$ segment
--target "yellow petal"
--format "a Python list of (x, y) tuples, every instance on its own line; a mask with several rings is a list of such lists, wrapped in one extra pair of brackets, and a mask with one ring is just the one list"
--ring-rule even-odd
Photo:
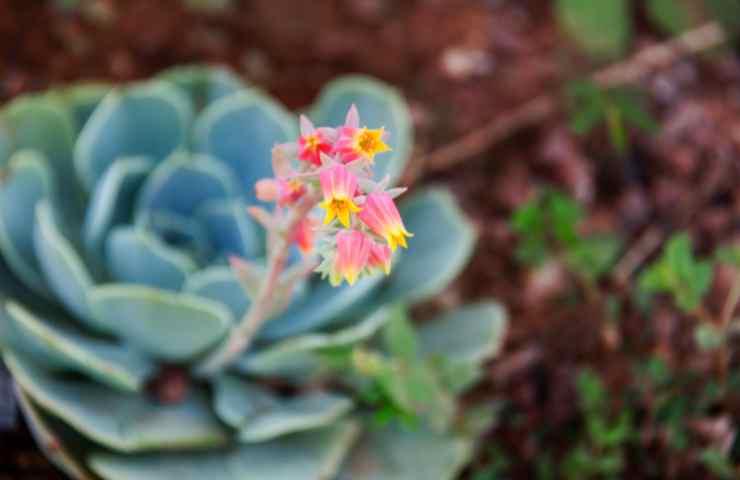
[(349, 209), (345, 207), (346, 208), (340, 208), (337, 214), (340, 221), (344, 227), (349, 228), (350, 224), (350, 213)]

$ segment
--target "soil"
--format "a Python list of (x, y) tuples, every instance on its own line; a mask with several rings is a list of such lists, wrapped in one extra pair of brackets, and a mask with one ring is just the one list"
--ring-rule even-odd
[[(446, 171), (422, 176), (416, 182), (448, 184), (478, 228), (480, 239), (471, 263), (452, 288), (430, 306), (436, 308), (493, 296), (508, 306), (512, 321), (503, 353), (490, 365), (486, 382), (471, 395), (471, 400), (504, 402), (505, 415), (486, 438), (508, 457), (507, 478), (535, 478), (536, 460), (546, 454), (559, 458), (576, 442), (574, 433), (583, 427), (573, 382), (586, 364), (599, 373), (615, 399), (623, 397), (635, 385), (634, 363), (657, 355), (675, 369), (712, 373), (713, 364), (693, 347), (691, 321), (662, 298), (648, 317), (635, 306), (625, 284), (611, 277), (599, 283), (597, 299), (589, 298), (557, 263), (535, 271), (516, 262), (513, 252), (517, 242), (507, 225), (512, 211), (544, 186), (555, 186), (577, 198), (590, 212), (583, 230), (619, 232), (632, 252), (648, 233), (663, 238), (677, 230), (689, 230), (702, 255), (740, 237), (740, 58), (728, 50), (680, 62), (644, 80), (640, 87), (649, 93), (650, 109), (662, 127), (656, 136), (633, 131), (630, 151), (616, 154), (603, 131), (581, 138), (570, 132), (565, 114), (554, 115)], [(79, 80), (127, 81), (145, 77), (172, 65), (196, 62), (228, 65), (294, 108), (309, 104), (323, 84), (342, 72), (370, 73), (400, 87), (410, 101), (417, 130), (416, 160), (488, 121), (497, 118), (541, 93), (558, 92), (564, 81), (581, 76), (595, 67), (572, 53), (552, 17), (550, 2), (487, 0), (329, 0), (315, 3), (298, 0), (239, 0), (230, 12), (205, 14), (186, 9), (179, 0), (91, 0), (79, 11), (66, 11), (50, 1), (0, 0), (0, 99)], [(624, 478), (712, 478), (692, 448), (679, 455), (667, 448), (660, 429), (644, 418), (651, 409), (648, 401), (639, 406), (639, 446), (653, 458), (644, 462), (637, 448), (627, 449)], [(0, 478), (57, 478), (22, 430), (0, 434)], [(706, 431), (710, 422), (738, 421), (740, 403), (736, 395), (725, 397), (706, 417), (694, 419), (697, 444), (715, 445), (719, 434)], [(728, 271), (717, 270), (709, 304), (710, 314), (717, 315), (729, 288)], [(635, 50), (666, 39), (641, 23), (634, 46)], [(620, 321), (610, 320), (604, 298), (621, 300)], [(492, 459), (487, 447), (468, 472), (471, 476)]]

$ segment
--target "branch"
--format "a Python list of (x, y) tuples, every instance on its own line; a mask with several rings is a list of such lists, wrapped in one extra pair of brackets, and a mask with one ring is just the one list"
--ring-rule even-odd
[(318, 201), (318, 197), (314, 196), (305, 197), (296, 208), (282, 235), (275, 235), (272, 245), (272, 253), (269, 260), (267, 273), (258, 295), (237, 326), (232, 329), (226, 342), (222, 343), (220, 347), (209, 355), (196, 369), (196, 373), (201, 376), (209, 376), (220, 371), (238, 358), (250, 345), (262, 325), (268, 320), (274, 316), (274, 295), (287, 260), (291, 243), (290, 237), (296, 226), (311, 210)]
[[(405, 176), (405, 183), (409, 184), (424, 173), (443, 171), (457, 165), (467, 159), (482, 153), (494, 145), (510, 137), (518, 131), (543, 121), (557, 112), (560, 104), (558, 94), (543, 94), (531, 100), (520, 107), (498, 116), (474, 131), (424, 157), (418, 157), (411, 162)], [(697, 54), (722, 45), (727, 37), (717, 22), (711, 22), (683, 34), (667, 42), (646, 48), (625, 61), (610, 66), (591, 75), (592, 80), (605, 88), (637, 82), (641, 78), (651, 73), (669, 66), (684, 57)], [(422, 167), (416, 164), (423, 161)]]

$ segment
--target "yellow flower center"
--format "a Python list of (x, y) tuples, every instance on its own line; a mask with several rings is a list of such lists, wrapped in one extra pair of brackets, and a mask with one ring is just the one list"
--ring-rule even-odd
[(340, 223), (349, 229), (350, 224), (350, 214), (360, 212), (360, 208), (349, 198), (342, 198), (334, 197), (324, 201), (319, 204), (320, 207), (326, 210), (326, 215), (324, 221), (325, 224), (329, 224), (335, 217), (339, 219)]
[(308, 135), (305, 139), (305, 148), (310, 151), (314, 151), (318, 149), (321, 143), (320, 139), (319, 138), (316, 134), (310, 134), (312, 135)]
[(371, 132), (367, 131), (360, 135), (358, 143), (360, 150), (367, 154), (373, 153), (377, 147), (377, 141)]

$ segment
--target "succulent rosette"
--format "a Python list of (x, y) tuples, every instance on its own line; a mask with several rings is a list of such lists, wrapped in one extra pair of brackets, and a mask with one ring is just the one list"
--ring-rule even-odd
[[(152, 80), (121, 87), (84, 85), (18, 98), (3, 109), (0, 136), (0, 336), (4, 362), (12, 374), (24, 415), (44, 453), (74, 479), (196, 480), (451, 479), (472, 453), (475, 429), (462, 419), (413, 429), (368, 426), (370, 410), (354, 393), (364, 373), (382, 370), (391, 357), (377, 339), (408, 306), (435, 296), (459, 273), (471, 254), (476, 235), (448, 193), (437, 188), (415, 192), (395, 205), (393, 188), (410, 154), (412, 135), (407, 106), (393, 88), (364, 77), (345, 77), (329, 84), (306, 114), (318, 127), (300, 124), (299, 117), (227, 71), (203, 66), (170, 70)], [(201, 370), (202, 362), (225, 344), (256, 298), (270, 241), (255, 211), (269, 212), (295, 202), (304, 192), (294, 177), (256, 183), (273, 176), (273, 147), (294, 142), (296, 161), (321, 169), (314, 183), (334, 227), (326, 280), (319, 275), (295, 276), (327, 226), (309, 216), (289, 234), (293, 247), (279, 285), (290, 285), (238, 359), (216, 370)], [(497, 351), (505, 322), (501, 308), (491, 301), (452, 310), (422, 325), (414, 355), (425, 361), (444, 359), (451, 393), (458, 394), (475, 382), (483, 362)], [(358, 196), (352, 173), (360, 161), (370, 162), (383, 188)], [(353, 372), (332, 367), (330, 352), (352, 351)], [(362, 125), (345, 116), (353, 103), (361, 113)], [(440, 403), (454, 406), (454, 395)], [(271, 195), (276, 204), (261, 201)]]

